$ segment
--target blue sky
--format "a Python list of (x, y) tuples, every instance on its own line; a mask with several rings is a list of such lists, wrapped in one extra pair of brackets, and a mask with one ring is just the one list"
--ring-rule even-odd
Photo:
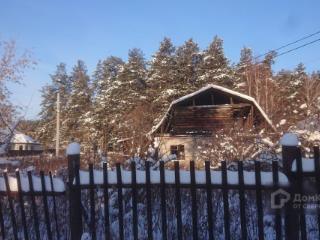
[[(225, 55), (233, 62), (238, 61), (240, 49), (244, 46), (251, 47), (257, 55), (278, 47), (306, 35), (320, 30), (320, 1), (211, 1), (185, 1), (163, 0), (159, 1), (151, 0), (112, 1), (52, 0), (2, 0), (0, 4), (0, 38), (5, 39), (15, 39), (20, 49), (31, 49), (39, 63), (35, 69), (27, 72), (24, 81), (24, 86), (10, 85), (12, 93), (11, 99), (16, 104), (25, 106), (30, 104), (27, 114), (27, 118), (36, 118), (40, 108), (39, 104), (41, 100), (39, 90), (50, 81), (49, 74), (53, 73), (57, 64), (64, 61), (70, 70), (78, 58), (84, 60), (88, 66), (89, 74), (93, 71), (98, 60), (106, 57), (111, 54), (126, 59), (128, 49), (135, 47), (141, 48), (148, 59), (157, 49), (160, 41), (166, 36), (170, 37), (176, 45), (180, 45), (191, 36), (203, 50), (217, 34), (224, 40)], [(278, 58), (273, 69), (287, 68), (291, 69), (300, 62), (304, 62), (309, 72), (320, 68), (320, 42)]]

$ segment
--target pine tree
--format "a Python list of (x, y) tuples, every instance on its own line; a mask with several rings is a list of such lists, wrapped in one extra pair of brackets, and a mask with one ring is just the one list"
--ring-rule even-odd
[[(146, 101), (146, 63), (142, 51), (139, 49), (133, 49), (129, 51), (128, 58), (128, 62), (124, 64), (117, 77), (116, 85), (114, 85), (110, 91), (111, 98), (109, 98), (110, 112), (112, 115), (113, 120), (116, 124), (115, 129), (117, 129), (117, 133), (118, 137), (127, 137), (128, 124), (126, 120), (126, 116), (137, 106), (141, 103)], [(119, 122), (122, 125), (119, 128)]]
[(150, 66), (148, 82), (152, 88), (159, 89), (159, 90), (163, 89), (167, 87), (167, 84), (172, 83), (174, 80), (173, 74), (176, 70), (175, 57), (174, 59), (175, 48), (169, 38), (164, 38), (164, 39), (160, 44), (159, 50), (156, 52), (151, 61)]
[(305, 70), (304, 64), (300, 64), (292, 71), (280, 71), (277, 75), (277, 81), (280, 85), (281, 91), (285, 105), (284, 105), (282, 114), (284, 119), (286, 120), (288, 126), (292, 126), (298, 121), (302, 119), (305, 111), (304, 106), (302, 88), (303, 90), (304, 83), (307, 77)]
[(170, 103), (173, 100), (180, 96), (179, 92), (175, 88), (175, 83), (178, 79), (176, 58), (175, 55), (175, 48), (169, 38), (164, 38), (160, 45), (159, 50), (154, 54), (153, 58), (150, 63), (150, 67), (147, 81), (149, 88), (148, 94), (154, 108), (158, 113), (158, 117), (163, 113)]
[(177, 74), (177, 78), (174, 83), (176, 89), (179, 90), (179, 93), (184, 95), (193, 91), (196, 89), (198, 69), (201, 61), (201, 58), (198, 45), (191, 39), (189, 39), (181, 46), (177, 48), (176, 53)]
[[(42, 95), (41, 110), (39, 115), (41, 120), (38, 127), (38, 138), (45, 146), (49, 148), (53, 148), (55, 139), (56, 129), (56, 114), (57, 96), (57, 92), (60, 91), (60, 116), (61, 122), (65, 121), (67, 115), (66, 108), (70, 92), (71, 92), (71, 86), (70, 79), (68, 75), (66, 70), (66, 66), (64, 63), (60, 63), (57, 68), (54, 74), (50, 76), (52, 81), (50, 85), (43, 87), (41, 91)], [(63, 124), (61, 127), (61, 142), (64, 143), (67, 141), (65, 133), (66, 133), (66, 129)]]
[(254, 75), (253, 70), (254, 72), (253, 54), (251, 49), (246, 47), (245, 47), (241, 50), (239, 63), (236, 66), (236, 74), (235, 79), (234, 77), (235, 82), (234, 86), (235, 90), (243, 92), (251, 96), (252, 94), (253, 81)]
[(66, 119), (63, 123), (67, 128), (67, 132), (70, 138), (74, 138), (84, 143), (88, 143), (90, 140), (90, 130), (87, 123), (90, 123), (90, 118), (91, 98), (90, 79), (87, 74), (87, 70), (84, 61), (79, 60), (73, 69), (70, 79), (71, 79), (72, 89), (69, 100), (67, 106), (67, 114)]
[(212, 42), (209, 46), (204, 52), (201, 66), (199, 72), (199, 83), (202, 85), (206, 85), (211, 83), (231, 88), (233, 87), (233, 75), (231, 67), (229, 65), (229, 60), (225, 57), (223, 47), (223, 40), (216, 36), (215, 36)]
[(113, 114), (112, 110), (114, 105), (116, 105), (116, 101), (113, 100), (118, 97), (113, 95), (113, 89), (119, 86), (118, 76), (124, 65), (123, 60), (115, 56), (111, 56), (103, 61), (99, 61), (94, 74), (94, 93), (93, 106), (95, 106), (91, 109), (91, 113), (92, 119), (91, 124), (93, 127), (96, 138), (100, 140), (99, 144), (102, 149), (106, 149), (108, 143), (113, 136), (113, 127), (115, 122), (113, 118)]

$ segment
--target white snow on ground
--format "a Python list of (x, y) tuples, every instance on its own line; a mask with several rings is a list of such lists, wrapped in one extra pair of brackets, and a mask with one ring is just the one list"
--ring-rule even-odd
[(20, 165), (20, 161), (18, 160), (9, 160), (4, 158), (0, 158), (0, 165), (9, 165), (16, 166)]
[(80, 144), (75, 142), (71, 143), (70, 143), (67, 148), (66, 153), (68, 155), (75, 155), (80, 154)]
[[(65, 185), (62, 179), (54, 177), (53, 180), (54, 191), (57, 192), (61, 192), (65, 191)], [(30, 191), (28, 177), (25, 175), (20, 173), (22, 191), (26, 192)], [(33, 176), (32, 179), (33, 179), (33, 183), (34, 191), (42, 191), (41, 178), (39, 177)], [(18, 191), (17, 183), (17, 179), (14, 177), (8, 176), (9, 184), (11, 192), (12, 191)], [(45, 182), (46, 190), (48, 191), (52, 191), (51, 186), (51, 184), (49, 176), (45, 176)], [(0, 191), (6, 191), (6, 187), (4, 177), (0, 177)]]
[(297, 146), (299, 145), (299, 141), (297, 135), (293, 133), (285, 133), (280, 140), (280, 144), (284, 146)]
[[(239, 184), (238, 173), (237, 171), (229, 171), (228, 169), (227, 173), (228, 183), (232, 185), (235, 185)], [(262, 185), (272, 185), (273, 179), (272, 172), (261, 172), (261, 181)], [(255, 185), (255, 173), (251, 171), (244, 171), (244, 183), (248, 185)], [(211, 171), (211, 184), (222, 184), (222, 171)], [(205, 171), (197, 170), (195, 171), (196, 183), (199, 184), (206, 184), (206, 175)], [(180, 182), (183, 184), (190, 184), (190, 171), (180, 170)], [(165, 182), (169, 184), (175, 183), (175, 172), (172, 170), (165, 170)], [(160, 170), (150, 170), (151, 183), (156, 184), (160, 183)], [(103, 171), (99, 170), (94, 170), (94, 184), (103, 184)], [(131, 184), (131, 171), (121, 170), (122, 179), (122, 183), (127, 184)], [(143, 184), (146, 182), (146, 178), (145, 171), (137, 170), (136, 173), (136, 177), (137, 183)], [(80, 184), (89, 184), (89, 171), (80, 171)], [(108, 182), (111, 184), (117, 184), (117, 174), (114, 170), (112, 171), (108, 171)], [(279, 172), (279, 184), (282, 186), (288, 186), (288, 179), (283, 173)]]

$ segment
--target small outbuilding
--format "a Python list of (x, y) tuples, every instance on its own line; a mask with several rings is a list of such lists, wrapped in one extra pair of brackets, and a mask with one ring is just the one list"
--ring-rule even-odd
[(43, 150), (42, 145), (31, 137), (22, 133), (18, 132), (15, 132), (14, 135), (11, 140), (9, 151), (35, 151), (33, 152), (41, 151)]
[(266, 114), (255, 100), (254, 98), (238, 92), (216, 85), (209, 85), (195, 92), (182, 97), (172, 102), (167, 111), (161, 120), (152, 130), (150, 134), (159, 145), (159, 155), (176, 154), (178, 159), (183, 160), (192, 160), (197, 149), (199, 142), (211, 141), (211, 135), (223, 129), (228, 129), (232, 128), (237, 129), (250, 128), (275, 130), (275, 128)]

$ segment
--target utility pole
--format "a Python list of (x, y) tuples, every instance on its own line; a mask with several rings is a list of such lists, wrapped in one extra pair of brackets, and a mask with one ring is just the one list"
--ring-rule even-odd
[(56, 153), (56, 157), (60, 156), (59, 155), (60, 138), (60, 92), (58, 88), (57, 97), (57, 108), (56, 125), (56, 149), (55, 147)]

